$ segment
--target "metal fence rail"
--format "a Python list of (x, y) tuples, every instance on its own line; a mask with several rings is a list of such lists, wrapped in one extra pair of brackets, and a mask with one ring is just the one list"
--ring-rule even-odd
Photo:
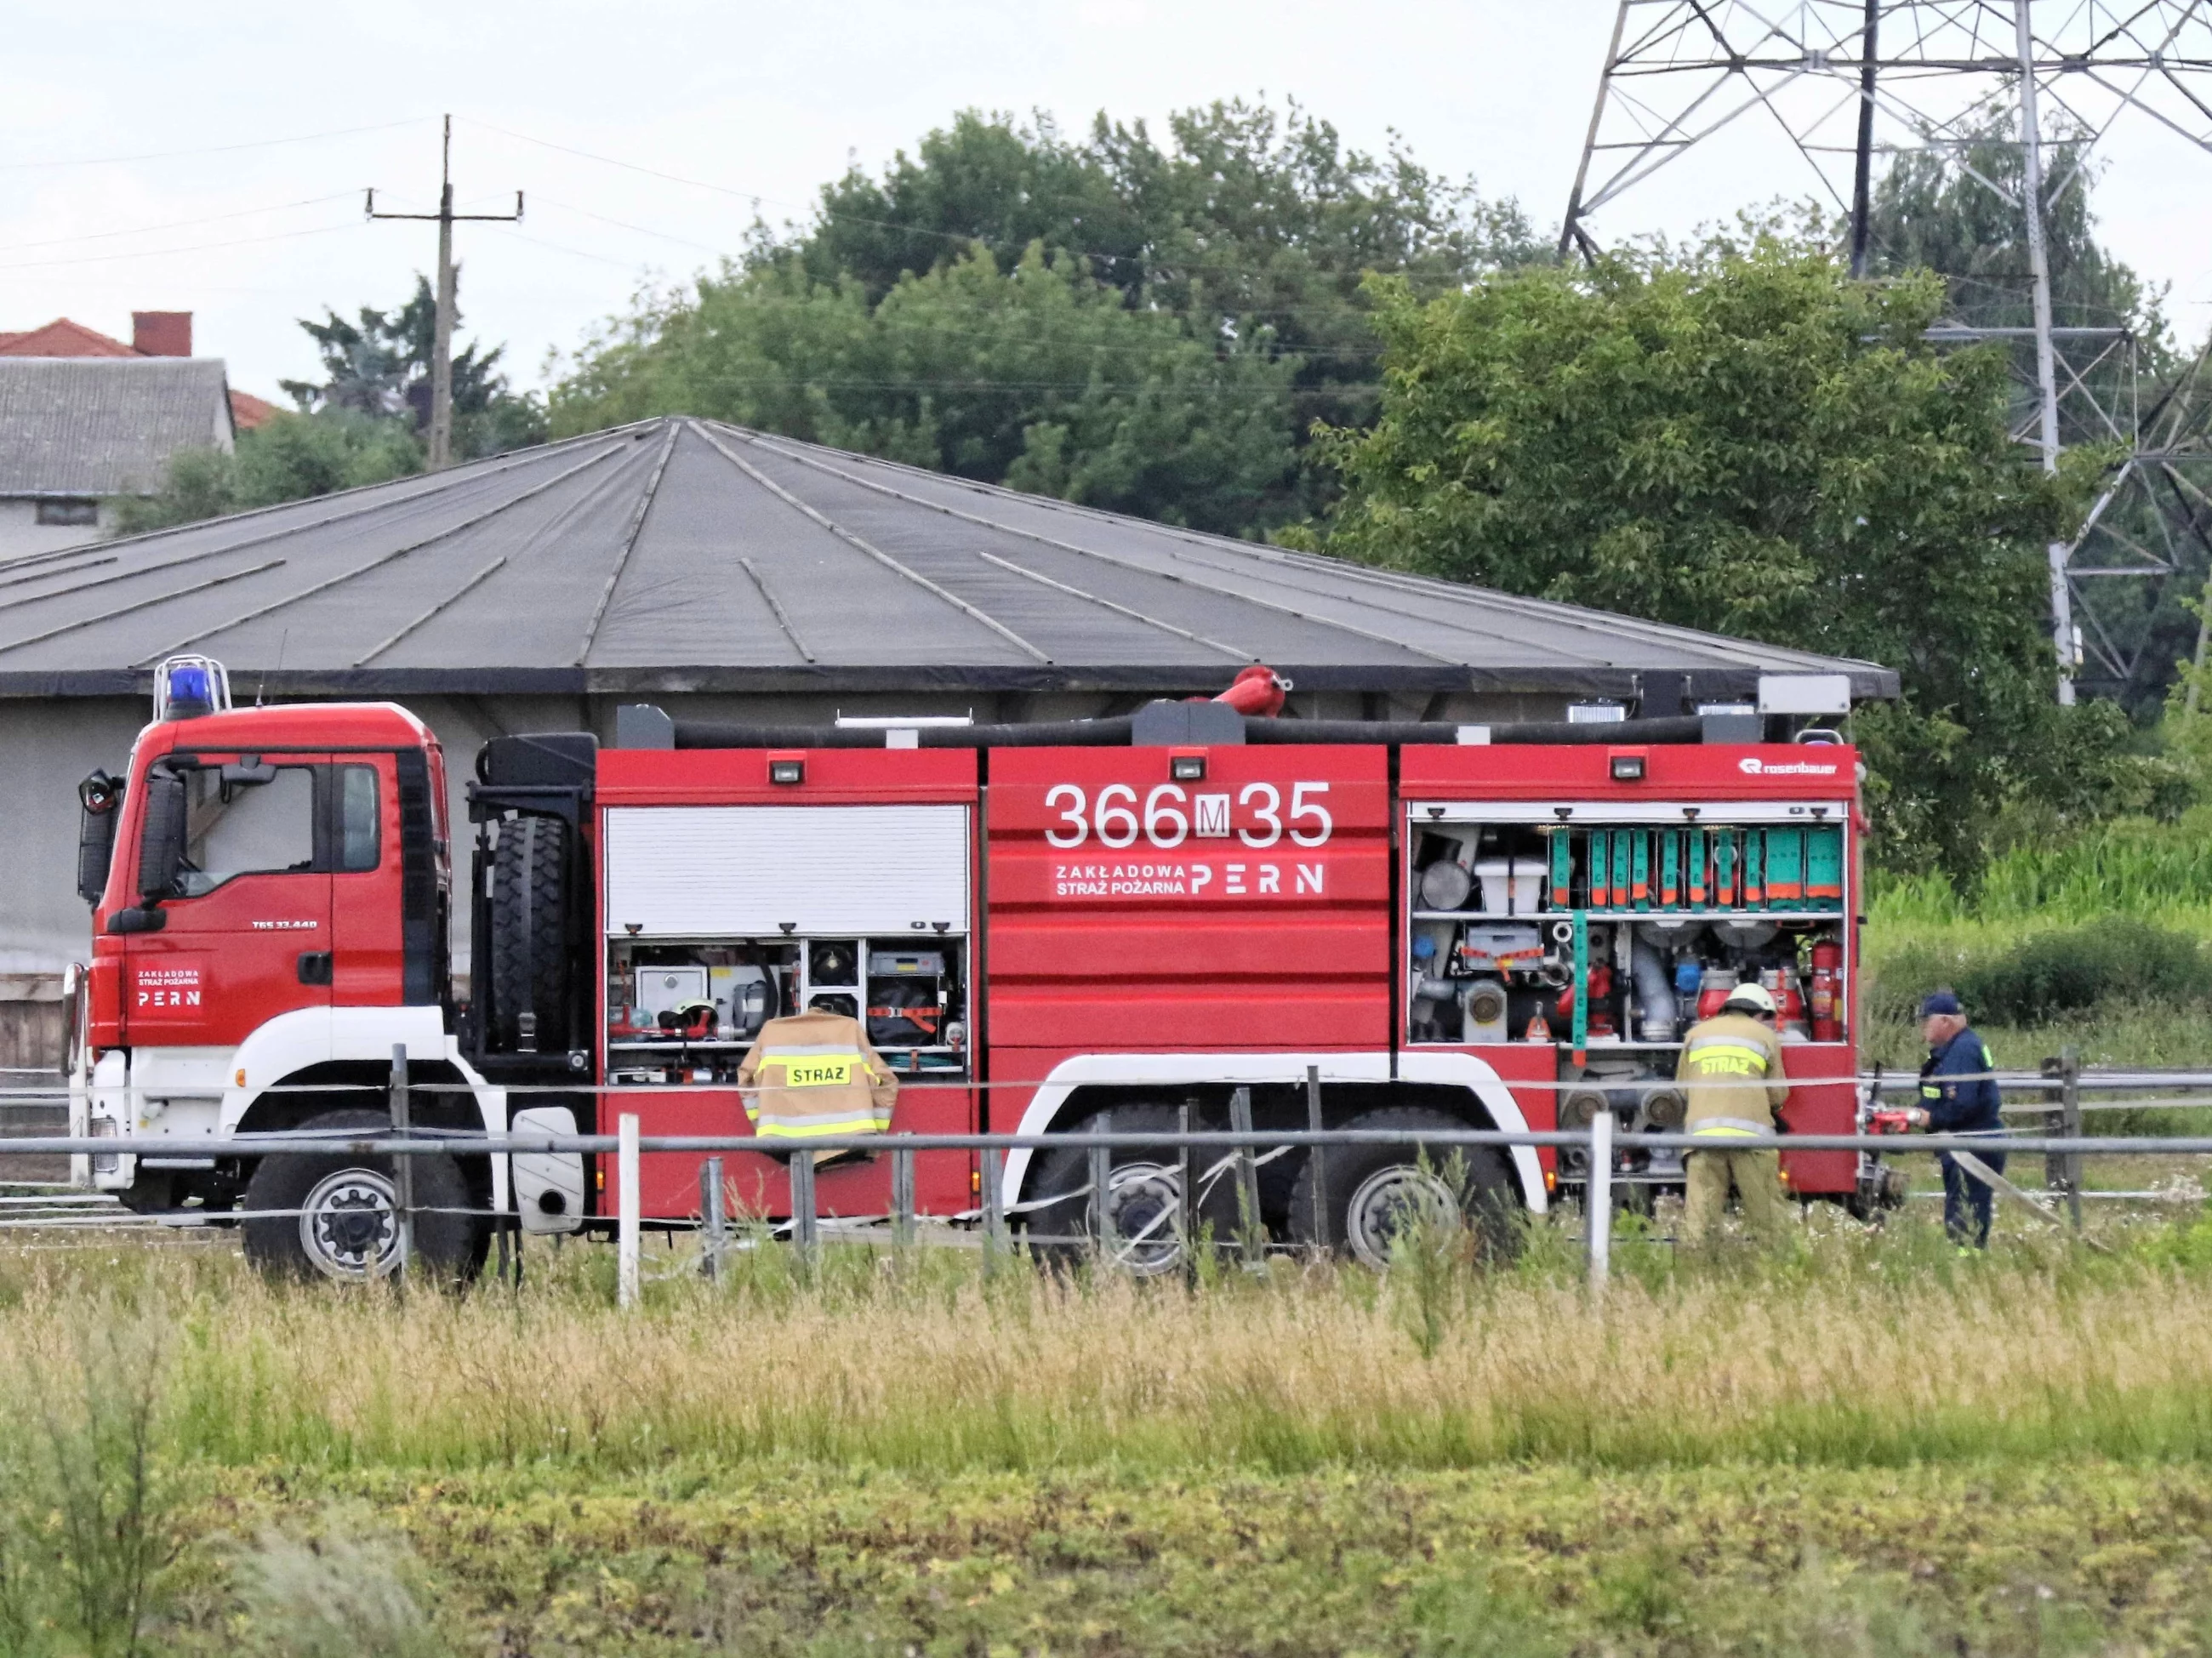
[[(1143, 1133), (844, 1134), (807, 1138), (805, 1152), (885, 1151), (892, 1157), (890, 1223), (894, 1237), (909, 1242), (916, 1234), (913, 1157), (932, 1151), (981, 1153), (983, 1202), (946, 1220), (979, 1224), (989, 1258), (1012, 1248), (1012, 1214), (1087, 1197), (1095, 1243), (1106, 1242), (1104, 1200), (1115, 1151), (1174, 1149), (1189, 1170), (1196, 1152), (1223, 1153), (1206, 1171), (1210, 1178), (1233, 1169), (1248, 1216), (1254, 1190), (1249, 1179), (1261, 1154), (1372, 1145), (1414, 1146), (1443, 1156), (1458, 1148), (1552, 1147), (1583, 1152), (1588, 1273), (1592, 1287), (1602, 1287), (1608, 1274), (1615, 1158), (1620, 1152), (1712, 1151), (1715, 1142), (1685, 1133), (1619, 1133), (1609, 1112), (1583, 1130), (1185, 1129)], [(708, 1272), (720, 1274), (729, 1232), (720, 1199), (719, 1163), (723, 1154), (767, 1150), (753, 1135), (643, 1135), (635, 1114), (622, 1114), (615, 1134), (517, 1134), (458, 1131), (325, 1132), (301, 1130), (194, 1139), (140, 1136), (31, 1136), (0, 1143), (13, 1154), (253, 1157), (304, 1149), (398, 1159), (402, 1170), (417, 1156), (614, 1155), (620, 1301), (633, 1305), (640, 1294), (641, 1157), (652, 1154), (702, 1155), (714, 1172), (712, 1192), (702, 1190), (700, 1224), (708, 1240)], [(1975, 1157), (1993, 1149), (1991, 1135), (1781, 1134), (1729, 1136), (1728, 1151), (1842, 1151), (1894, 1156), (1960, 1153), (1962, 1166), (2008, 1198), (2043, 1212), (2027, 1194), (1990, 1172)], [(2069, 1157), (2154, 1155), (2212, 1157), (2212, 1136), (2093, 1136), (2048, 1134), (2003, 1136), (2004, 1149)], [(1090, 1185), (1018, 1206), (1004, 1202), (1003, 1168), (1007, 1151), (1077, 1149), (1091, 1155)], [(793, 1156), (789, 1237), (809, 1256), (820, 1245), (821, 1230), (811, 1157)], [(399, 1181), (401, 1275), (409, 1269), (415, 1207)], [(1194, 1181), (1187, 1174), (1178, 1190), (1177, 1236), (1189, 1235)], [(55, 1213), (27, 1223), (67, 1228), (95, 1223), (96, 1217)], [(224, 1221), (252, 1218), (232, 1211)]]
[[(1011, 1222), (1023, 1212), (1087, 1199), (1088, 1234), (1032, 1241), (1107, 1244), (1115, 1151), (1171, 1151), (1178, 1167), (1171, 1224), (1178, 1241), (1188, 1242), (1200, 1193), (1226, 1175), (1237, 1198), (1241, 1247), (1249, 1260), (1261, 1252), (1257, 1167), (1272, 1158), (1303, 1150), (1316, 1160), (1311, 1235), (1324, 1248), (1331, 1242), (1325, 1165), (1329, 1148), (1417, 1145), (1444, 1157), (1457, 1149), (1552, 1148), (1581, 1152), (1589, 1271), (1594, 1285), (1607, 1278), (1616, 1157), (1712, 1148), (1683, 1132), (1621, 1133), (1609, 1110), (1577, 1129), (1327, 1129), (1322, 1124), (1322, 1067), (1309, 1065), (1304, 1076), (1307, 1128), (1254, 1130), (1249, 1082), (1229, 1094), (1230, 1129), (1194, 1127), (1187, 1104), (1176, 1131), (1136, 1133), (900, 1133), (808, 1137), (806, 1151), (889, 1152), (890, 1204), (882, 1220), (900, 1243), (918, 1238), (914, 1157), (923, 1152), (976, 1153), (982, 1188), (975, 1208), (933, 1218), (976, 1227), (990, 1260), (1011, 1245)], [(175, 1135), (23, 1135), (0, 1139), (0, 1155), (143, 1156), (167, 1158), (254, 1158), (305, 1148), (393, 1158), (398, 1260), (403, 1280), (414, 1257), (415, 1220), (426, 1212), (468, 1212), (514, 1227), (513, 1212), (430, 1210), (414, 1200), (413, 1158), (422, 1156), (612, 1155), (622, 1300), (635, 1301), (642, 1223), (639, 1158), (654, 1153), (704, 1157), (698, 1224), (708, 1242), (708, 1271), (720, 1273), (730, 1233), (720, 1173), (725, 1153), (787, 1150), (747, 1133), (645, 1135), (621, 1103), (648, 1091), (641, 1084), (578, 1084), (527, 1087), (528, 1095), (588, 1095), (611, 1106), (617, 1133), (562, 1135), (434, 1128), (410, 1121), (415, 1096), (474, 1091), (472, 1084), (410, 1081), (405, 1049), (394, 1048), (386, 1091), (390, 1131), (304, 1129), (190, 1138)], [(2063, 1202), (2077, 1229), (2084, 1198), (2082, 1158), (2120, 1155), (2212, 1156), (2212, 1136), (2087, 1136), (2083, 1112), (2212, 1105), (2172, 1091), (2212, 1088), (2212, 1071), (2085, 1071), (2070, 1048), (2033, 1072), (1992, 1072), (2000, 1084), (2045, 1096), (2005, 1108), (2014, 1114), (2041, 1113), (2042, 1134), (1791, 1134), (1729, 1137), (1729, 1151), (1838, 1151), (1890, 1157), (1951, 1152), (1960, 1168), (2004, 1198), (2051, 1218), (2038, 1201), (1979, 1162), (1993, 1148), (2045, 1154), (2046, 1195)], [(1003, 1178), (1008, 1152), (1078, 1150), (1087, 1156), (1087, 1184), (1026, 1203), (1009, 1204)], [(117, 1210), (49, 1198), (0, 1200), (0, 1230), (115, 1225)], [(828, 1223), (848, 1228), (857, 1218), (820, 1215), (811, 1157), (790, 1158), (791, 1218), (779, 1229), (810, 1259)], [(1804, 1078), (1806, 1085), (1854, 1086), (1865, 1108), (1890, 1093), (1918, 1091), (1918, 1076), (1875, 1071), (1854, 1078)], [(298, 1211), (228, 1211), (149, 1218), (165, 1226), (204, 1226), (295, 1215)], [(904, 1089), (964, 1092), (1037, 1088), (1046, 1080), (901, 1080)], [(67, 1091), (1, 1086), (0, 1103), (50, 1109)], [(360, 1084), (279, 1084), (264, 1094), (360, 1094)], [(650, 1095), (745, 1092), (727, 1083), (651, 1084)], [(1553, 1090), (1587, 1085), (1572, 1078), (1507, 1085)], [(2083, 1093), (2124, 1094), (2149, 1090), (2151, 1098), (2083, 1101)]]

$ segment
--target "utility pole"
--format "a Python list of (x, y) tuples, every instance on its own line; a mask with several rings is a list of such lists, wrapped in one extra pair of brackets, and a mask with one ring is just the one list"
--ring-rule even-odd
[[(2043, 177), (2034, 39), (2031, 27), (2031, 0), (2014, 0), (2016, 51), (2020, 64), (2019, 104), (2023, 159), (2021, 199), (2031, 276), (2042, 469), (2048, 475), (2057, 474), (2060, 448), (2051, 281), (2043, 217)], [(2069, 568), (2072, 549), (2066, 540), (2055, 540), (2047, 544), (2054, 638), (2059, 665), (2057, 699), (2061, 705), (2074, 704), (2076, 663)]]
[(457, 277), (453, 256), (453, 225), (458, 222), (518, 222), (523, 216), (523, 191), (516, 191), (514, 211), (507, 214), (455, 214), (450, 172), (451, 115), (444, 116), (440, 208), (436, 214), (382, 213), (374, 210), (374, 188), (367, 191), (366, 213), (370, 219), (434, 222), (438, 224), (438, 272), (431, 369), (432, 380), (428, 465), (430, 471), (442, 470), (452, 464), (453, 415), (452, 398), (452, 344), (457, 310)]

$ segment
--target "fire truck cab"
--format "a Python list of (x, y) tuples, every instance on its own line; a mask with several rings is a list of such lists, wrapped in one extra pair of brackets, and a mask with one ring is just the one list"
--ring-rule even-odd
[[(393, 1051), (405, 1052), (412, 1121), (444, 1129), (605, 1132), (627, 1114), (648, 1134), (749, 1134), (738, 1066), (769, 1019), (811, 1009), (849, 1014), (901, 1081), (891, 1133), (1227, 1127), (1233, 1102), (1261, 1127), (1328, 1127), (1553, 1128), (1611, 1112), (1624, 1129), (1680, 1124), (1674, 1067), (1685, 1028), (1744, 975), (1760, 975), (1783, 1005), (1796, 1129), (1852, 1128), (1857, 765), (1853, 750), (1817, 729), (1785, 742), (1744, 715), (1532, 728), (1338, 724), (1274, 718), (1285, 686), (1256, 668), (1215, 702), (1153, 703), (1133, 716), (1049, 726), (778, 730), (701, 726), (624, 708), (611, 746), (579, 732), (494, 739), (475, 759), (467, 987), (457, 993), (448, 954), (453, 888), (443, 756), (421, 722), (388, 704), (231, 708), (219, 664), (170, 662), (124, 779), (87, 779), (80, 886), (94, 908), (93, 957), (76, 990), (70, 1070), (75, 1132), (198, 1140), (272, 1128), (356, 1129), (387, 1122)], [(309, 1148), (259, 1158), (112, 1154), (79, 1160), (77, 1180), (149, 1212), (241, 1212), (248, 1254), (272, 1269), (347, 1278), (389, 1271), (397, 1240), (389, 1168)], [(1382, 1260), (1409, 1205), (1448, 1206), (1510, 1247), (1510, 1211), (1540, 1211), (1586, 1172), (1546, 1148), (1424, 1158), (1412, 1146), (1347, 1149), (1265, 1160), (1260, 1217), (1272, 1234)], [(610, 1224), (612, 1183), (588, 1157), (477, 1155), (417, 1160), (418, 1248), (456, 1278), (476, 1271), (495, 1226), (544, 1234)], [(1112, 1248), (1135, 1271), (1173, 1269), (1183, 1160), (1168, 1146), (1116, 1154), (1100, 1211)], [(1094, 1224), (1086, 1157), (1012, 1154), (1000, 1194), (1045, 1248)], [(890, 1205), (889, 1159), (854, 1158), (817, 1171), (817, 1204), (840, 1218), (881, 1217)], [(646, 1223), (688, 1225), (697, 1215), (699, 1157), (647, 1154), (641, 1175)], [(972, 1216), (982, 1170), (970, 1153), (922, 1152), (914, 1161), (919, 1211)], [(735, 1206), (765, 1218), (789, 1212), (789, 1170), (781, 1157), (738, 1151), (724, 1159)], [(1806, 1153), (1784, 1160), (1798, 1195), (1862, 1198), (1866, 1175), (1850, 1154)], [(1240, 1224), (1232, 1178), (1200, 1161), (1194, 1212), (1225, 1239)], [(1680, 1160), (1628, 1149), (1614, 1178), (1645, 1195), (1680, 1182)]]

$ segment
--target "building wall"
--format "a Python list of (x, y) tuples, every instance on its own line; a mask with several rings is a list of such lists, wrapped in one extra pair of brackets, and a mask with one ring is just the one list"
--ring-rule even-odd
[(37, 521), (37, 501), (29, 498), (0, 497), (0, 559), (66, 549), (100, 540), (113, 528), (113, 508), (104, 501), (99, 506), (97, 523), (88, 526), (40, 525)]
[[(60, 699), (0, 699), (0, 800), (7, 801), (7, 878), (0, 883), (0, 1067), (59, 1063), (59, 976), (68, 963), (88, 959), (90, 912), (75, 891), (79, 781), (96, 766), (120, 774), (151, 708), (144, 698)], [(442, 696), (410, 699), (408, 705), (434, 732), (447, 756), (456, 902), (455, 969), (465, 975), (470, 950), (465, 892), (472, 841), (465, 793), (478, 749), (489, 737), (584, 728), (611, 742), (617, 705), (630, 697)], [(653, 699), (674, 717), (777, 724), (830, 724), (839, 714), (968, 714), (980, 722), (1082, 718), (1127, 711), (1135, 699), (1080, 694), (932, 694), (910, 695), (665, 696)], [(1310, 717), (1429, 719), (1498, 721), (1562, 718), (1559, 697), (1449, 698), (1439, 704), (1333, 693), (1324, 698), (1292, 697), (1295, 710)]]

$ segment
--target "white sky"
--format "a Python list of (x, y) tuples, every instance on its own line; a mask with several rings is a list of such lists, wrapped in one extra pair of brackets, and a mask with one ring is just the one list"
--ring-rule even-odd
[[(568, 349), (645, 282), (680, 278), (738, 245), (757, 193), (770, 220), (802, 216), (817, 185), (855, 158), (872, 169), (962, 106), (1049, 111), (1073, 127), (1101, 108), (1127, 119), (1238, 94), (1295, 95), (1361, 147), (1379, 148), (1395, 126), (1425, 164), (1520, 200), (1540, 227), (1557, 225), (1579, 149), (1613, 15), (1605, 0), (1367, 0), (1354, 7), (1310, 0), (939, 0), (927, 5), (855, 0), (823, 6), (635, 0), (619, 7), (568, 0), (325, 0), (312, 5), (33, 1), (14, 9), (0, 75), (0, 329), (32, 328), (61, 313), (127, 339), (132, 309), (192, 310), (198, 352), (227, 357), (234, 386), (276, 398), (278, 378), (312, 376), (316, 361), (295, 318), (398, 302), (434, 258), (432, 226), (362, 222), (361, 191), (376, 185), (380, 208), (434, 209), (439, 112), (455, 114), (455, 180), (463, 210), (499, 211), (524, 189), (529, 214), (521, 227), (462, 226), (464, 334), (505, 342), (517, 382), (538, 384), (548, 350)], [(2148, 131), (2122, 131), (2099, 199), (2107, 238), (2139, 270), (2174, 285), (2172, 314), (2188, 337), (2212, 321), (2212, 160)], [(1606, 234), (1694, 224), (1812, 182), (1768, 136), (1745, 126), (1726, 149), (1641, 189), (1601, 222)], [(550, 149), (550, 143), (721, 186), (728, 194), (666, 182)], [(53, 165), (118, 156), (157, 157), (102, 165)], [(301, 143), (263, 142), (374, 127)]]

